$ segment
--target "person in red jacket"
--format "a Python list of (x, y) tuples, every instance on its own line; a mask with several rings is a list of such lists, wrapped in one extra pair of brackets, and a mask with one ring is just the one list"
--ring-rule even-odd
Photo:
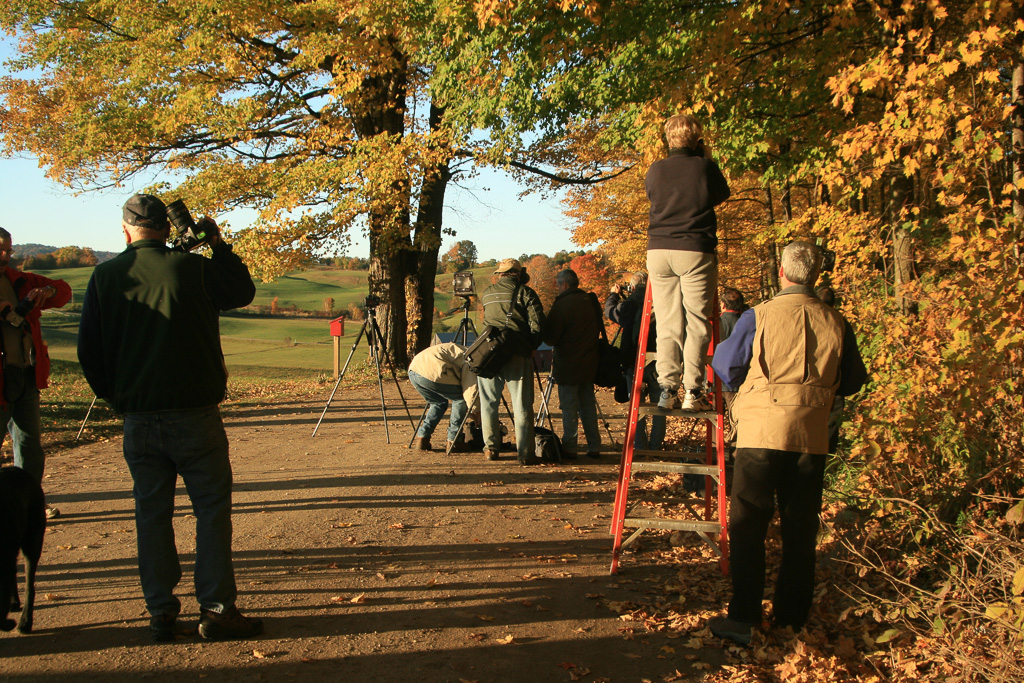
[[(6, 424), (12, 439), (15, 464), (42, 483), (45, 458), (41, 443), (39, 391), (48, 386), (50, 364), (47, 349), (41, 334), (40, 319), (41, 310), (61, 307), (71, 300), (72, 290), (66, 282), (20, 271), (9, 266), (12, 250), (12, 236), (7, 230), (0, 228), (0, 352), (3, 370), (0, 380), (0, 424)], [(47, 517), (52, 519), (60, 513), (54, 508), (48, 506)]]

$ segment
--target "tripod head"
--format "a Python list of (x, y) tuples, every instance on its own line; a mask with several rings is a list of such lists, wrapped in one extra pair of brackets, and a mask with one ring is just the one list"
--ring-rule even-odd
[(472, 294), (456, 294), (456, 296), (462, 299), (462, 303), (449, 311), (448, 311), (446, 315), (451, 315), (459, 311), (463, 311), (465, 316), (468, 316), (471, 303)]

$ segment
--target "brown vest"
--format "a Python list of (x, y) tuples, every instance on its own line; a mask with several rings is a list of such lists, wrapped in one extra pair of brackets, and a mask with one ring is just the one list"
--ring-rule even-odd
[(771, 300), (755, 307), (756, 325), (751, 363), (746, 379), (739, 389), (733, 410), (738, 421), (737, 447), (779, 450), (813, 454), (826, 454), (828, 450), (828, 418), (838, 385), (845, 324), (840, 314), (817, 299), (809, 287), (790, 287)]

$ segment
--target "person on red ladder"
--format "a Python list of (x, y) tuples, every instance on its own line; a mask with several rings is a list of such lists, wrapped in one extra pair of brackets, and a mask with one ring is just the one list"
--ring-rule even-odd
[(719, 167), (711, 158), (704, 142), (701, 124), (689, 115), (676, 115), (667, 120), (664, 127), (669, 156), (650, 165), (645, 180), (646, 193), (650, 201), (647, 262), (657, 326), (657, 373), (661, 391), (658, 407), (671, 410), (679, 406), (678, 391), (681, 383), (686, 392), (680, 408), (687, 411), (707, 411), (712, 409), (704, 388), (712, 309), (718, 279), (717, 244), (717, 218), (713, 208), (730, 197), (730, 189)]
[(808, 619), (814, 592), (817, 534), (822, 503), (824, 470), (829, 446), (829, 416), (834, 397), (855, 394), (868, 378), (852, 326), (836, 311), (820, 301), (812, 289), (822, 266), (821, 250), (807, 242), (793, 242), (783, 250), (780, 273), (781, 291), (774, 298), (743, 313), (729, 338), (717, 347), (711, 366), (722, 381), (739, 389), (734, 405), (738, 425), (728, 524), (731, 550), (730, 569), (733, 591), (727, 615), (711, 618), (708, 625), (715, 636), (749, 645), (754, 628), (761, 625), (766, 569), (765, 536), (777, 505), (780, 513), (782, 556), (774, 591), (772, 626), (800, 630)]

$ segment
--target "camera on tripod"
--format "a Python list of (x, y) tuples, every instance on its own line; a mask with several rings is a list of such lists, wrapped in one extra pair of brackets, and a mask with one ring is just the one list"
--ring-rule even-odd
[(828, 273), (833, 272), (836, 264), (836, 251), (826, 248), (824, 238), (817, 238), (815, 243), (821, 253), (822, 258), (820, 272), (823, 273)]
[(170, 243), (173, 249), (181, 251), (190, 252), (209, 242), (210, 238), (217, 234), (216, 229), (209, 229), (213, 222), (204, 220), (199, 222), (207, 226), (201, 229), (194, 220), (183, 200), (179, 199), (168, 204), (166, 208), (168, 220), (177, 232), (170, 238)]
[(453, 292), (456, 296), (469, 297), (475, 295), (475, 282), (473, 272), (469, 271), (454, 273), (453, 280)]
[(377, 307), (381, 305), (381, 300), (379, 296), (372, 294), (370, 294), (365, 297), (364, 302), (364, 307), (369, 310)]

